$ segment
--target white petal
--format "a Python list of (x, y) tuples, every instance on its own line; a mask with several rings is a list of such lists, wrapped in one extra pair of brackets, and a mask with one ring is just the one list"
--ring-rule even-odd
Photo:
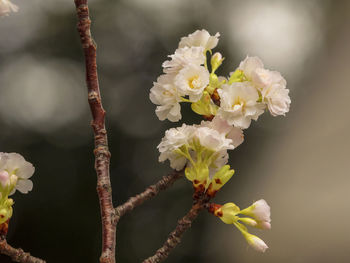
[(19, 178), (26, 179), (30, 178), (33, 174), (35, 170), (34, 166), (28, 162), (24, 162), (26, 163), (23, 163), (21, 167), (20, 167), (16, 173), (16, 174)]
[(255, 70), (259, 68), (264, 68), (263, 62), (257, 57), (251, 57), (247, 56), (244, 61), (241, 62), (238, 68), (239, 69), (243, 71), (247, 78), (251, 80), (252, 79), (252, 75)]
[(33, 189), (33, 182), (30, 180), (18, 180), (16, 187), (16, 189), (22, 193), (26, 194), (27, 193)]

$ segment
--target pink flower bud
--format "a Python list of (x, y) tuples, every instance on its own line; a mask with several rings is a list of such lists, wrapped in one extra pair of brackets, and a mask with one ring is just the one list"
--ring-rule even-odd
[(10, 180), (10, 177), (7, 171), (0, 171), (0, 185), (1, 183), (2, 187), (6, 187), (7, 183), (8, 185)]

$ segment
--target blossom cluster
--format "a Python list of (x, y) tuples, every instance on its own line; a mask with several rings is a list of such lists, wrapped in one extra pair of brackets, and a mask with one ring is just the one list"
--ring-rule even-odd
[[(231, 174), (229, 177), (233, 176), (233, 170), (229, 171), (225, 165), (228, 160), (228, 155), (227, 150), (232, 150), (243, 142), (243, 133), (241, 129), (228, 125), (226, 121), (217, 117), (210, 121), (204, 121), (199, 125), (190, 125), (183, 124), (181, 127), (169, 129), (158, 146), (160, 153), (159, 161), (163, 162), (168, 159), (171, 167), (179, 171), (186, 167), (185, 172), (186, 178), (193, 182), (194, 186), (207, 189), (212, 181), (215, 181), (216, 176), (221, 175), (221, 177)], [(223, 167), (225, 171), (223, 174)]]
[(218, 52), (210, 57), (211, 70), (209, 70), (207, 54), (212, 54), (212, 50), (218, 44), (220, 33), (212, 36), (205, 30), (197, 31), (187, 37), (182, 38), (177, 49), (174, 54), (169, 56), (171, 59), (164, 62), (163, 67), (164, 74), (159, 77), (152, 87), (150, 94), (151, 101), (157, 105), (156, 114), (160, 120), (168, 120), (175, 122), (181, 120), (181, 102), (191, 103), (192, 111), (210, 118), (217, 115), (232, 125), (244, 129), (248, 128), (252, 120), (257, 120), (267, 107), (272, 116), (284, 115), (288, 112), (291, 101), (289, 97), (289, 91), (286, 87), (286, 81), (279, 72), (265, 69), (261, 60), (257, 57), (246, 57), (239, 65), (237, 69), (230, 73), (229, 77), (220, 76), (216, 75), (216, 71), (221, 65), (224, 59)]
[(14, 194), (17, 189), (20, 192), (25, 194), (32, 190), (33, 186), (32, 181), (28, 179), (33, 175), (35, 169), (32, 164), (26, 161), (20, 154), (14, 153), (6, 153), (0, 152), (0, 224), (6, 222), (12, 215), (12, 210), (13, 200), (7, 197)]
[[(261, 60), (257, 57), (246, 57), (228, 77), (219, 76), (215, 73), (225, 60), (219, 52), (212, 54), (212, 49), (217, 46), (220, 34), (211, 35), (205, 30), (199, 30), (182, 38), (174, 54), (169, 56), (170, 60), (163, 62), (163, 73), (154, 84), (150, 91), (150, 100), (157, 105), (155, 113), (161, 121), (167, 119), (173, 122), (177, 122), (182, 118), (180, 103), (190, 103), (193, 111), (206, 119), (198, 125), (188, 125), (184, 124), (180, 127), (167, 130), (164, 137), (158, 147), (160, 153), (159, 162), (169, 161), (172, 168), (179, 171), (184, 169), (186, 178), (191, 181), (196, 192), (202, 193), (210, 199), (227, 183), (234, 174), (234, 170), (228, 165), (228, 150), (232, 150), (239, 146), (244, 140), (243, 130), (249, 127), (252, 120), (256, 121), (261, 114), (268, 110), (272, 116), (284, 115), (289, 111), (290, 103), (289, 91), (286, 87), (286, 81), (279, 72), (265, 69)], [(242, 210), (232, 202), (222, 205), (211, 203), (209, 211), (227, 224), (232, 224), (237, 227), (250, 245), (259, 251), (265, 252), (267, 245), (259, 238), (249, 233), (246, 225), (262, 229), (271, 229), (270, 208), (264, 200), (259, 200), (249, 207)]]
[(18, 6), (12, 3), (8, 0), (0, 0), (0, 16), (5, 16), (9, 15), (10, 12), (17, 12), (18, 10)]

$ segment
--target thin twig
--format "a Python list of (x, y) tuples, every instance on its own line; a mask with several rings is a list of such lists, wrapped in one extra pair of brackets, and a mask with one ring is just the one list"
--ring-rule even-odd
[(110, 154), (108, 147), (107, 134), (105, 127), (105, 111), (102, 106), (98, 80), (96, 58), (96, 45), (91, 36), (90, 27), (91, 21), (89, 17), (88, 0), (75, 0), (76, 10), (78, 18), (78, 22), (77, 26), (85, 56), (86, 72), (86, 81), (88, 89), (88, 99), (93, 119), (91, 124), (94, 130), (95, 146), (94, 155), (95, 153), (95, 169), (97, 173), (97, 190), (100, 204), (102, 221), (102, 251), (100, 259), (100, 263), (115, 263), (115, 254), (116, 232), (114, 221), (114, 216), (115, 212), (112, 201), (112, 191), (109, 172)]
[(166, 259), (174, 248), (181, 242), (181, 238), (185, 231), (191, 227), (192, 223), (196, 218), (201, 210), (205, 209), (210, 199), (206, 196), (200, 196), (197, 201), (194, 194), (194, 203), (189, 211), (183, 218), (179, 220), (177, 225), (175, 229), (169, 234), (168, 238), (165, 242), (162, 247), (158, 249), (154, 255), (150, 257), (143, 261), (143, 263), (157, 263), (162, 261)]
[(179, 171), (179, 172), (174, 170), (171, 174), (162, 177), (162, 179), (157, 182), (157, 183), (150, 186), (143, 192), (131, 198), (123, 204), (115, 208), (116, 213), (115, 222), (117, 223), (122, 216), (131, 211), (138, 206), (142, 204), (146, 201), (157, 195), (160, 191), (164, 190), (171, 186), (176, 180), (183, 177), (183, 171)]
[(32, 256), (28, 253), (24, 252), (21, 248), (17, 248), (19, 249), (14, 248), (7, 243), (6, 239), (2, 238), (0, 238), (0, 253), (9, 256), (14, 262), (27, 263), (43, 263), (47, 262), (43, 260)]

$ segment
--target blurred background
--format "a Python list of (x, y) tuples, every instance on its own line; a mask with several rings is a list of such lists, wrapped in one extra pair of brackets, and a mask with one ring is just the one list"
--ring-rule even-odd
[[(280, 71), (287, 80), (292, 100), (291, 109), (287, 117), (275, 118), (266, 113), (245, 132), (245, 142), (230, 154), (230, 163), (237, 173), (214, 200), (219, 203), (234, 202), (242, 208), (263, 197), (272, 206), (272, 231), (250, 231), (266, 241), (270, 248), (264, 255), (250, 248), (237, 230), (205, 212), (200, 215), (166, 262), (216, 263), (237, 262), (282, 262), (287, 263), (316, 262), (350, 262), (350, 234), (347, 226), (350, 218), (349, 199), (350, 180), (349, 167), (350, 32), (350, 1), (283, 1), (257, 0), (253, 1), (187, 0), (91, 0), (92, 32), (98, 46), (98, 60), (100, 84), (104, 106), (107, 111), (107, 125), (112, 155), (111, 171), (114, 203), (120, 204), (170, 171), (169, 163), (159, 164), (156, 147), (167, 129), (180, 123), (160, 122), (154, 113), (155, 107), (148, 98), (152, 83), (161, 73), (161, 64), (177, 47), (179, 39), (198, 29), (206, 29), (212, 34), (221, 33), (219, 45), (214, 51), (220, 51), (226, 58), (219, 74), (228, 75), (246, 55), (259, 56), (267, 68)], [(97, 262), (101, 244), (100, 220), (97, 196), (95, 190), (96, 178), (93, 166), (93, 141), (85, 82), (83, 56), (76, 28), (76, 17), (73, 1), (13, 0), (20, 8), (19, 12), (0, 19), (0, 152), (19, 152), (36, 167), (33, 191), (26, 195), (14, 194), (15, 206), (8, 236), (9, 243), (51, 262)], [(192, 190), (189, 182), (184, 179), (179, 181), (170, 189), (123, 218), (118, 225), (117, 250), (118, 263), (140, 262), (161, 246), (168, 234), (190, 207)], [(184, 107), (182, 123), (200, 123), (200, 118)], [(7, 257), (0, 256), (0, 262), (10, 262)]]

